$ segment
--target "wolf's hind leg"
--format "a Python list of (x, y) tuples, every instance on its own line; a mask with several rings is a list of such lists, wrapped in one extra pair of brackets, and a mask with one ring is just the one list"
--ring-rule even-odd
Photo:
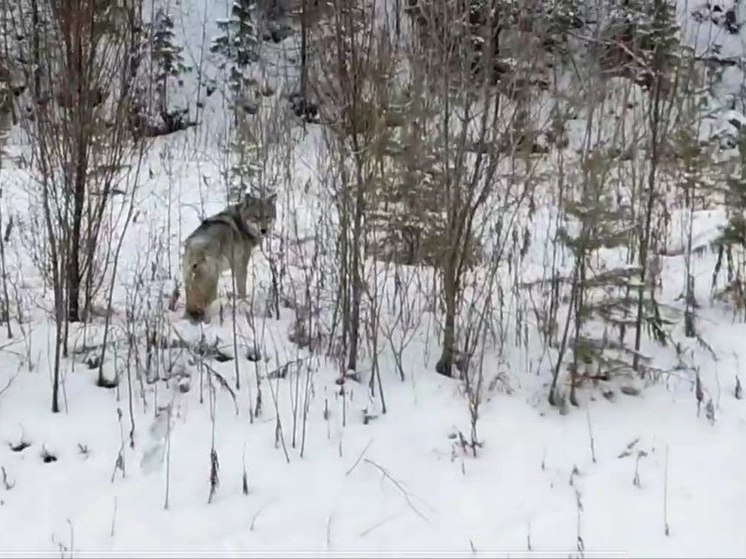
[(205, 274), (204, 282), (206, 298), (205, 305), (208, 308), (218, 297), (218, 289), (219, 275), (215, 269), (211, 269), (209, 273)]
[(198, 264), (194, 264), (187, 254), (184, 261), (183, 270), (184, 289), (186, 305), (186, 316), (200, 321), (204, 313), (204, 309), (199, 292), (199, 286), (195, 277), (197, 270)]

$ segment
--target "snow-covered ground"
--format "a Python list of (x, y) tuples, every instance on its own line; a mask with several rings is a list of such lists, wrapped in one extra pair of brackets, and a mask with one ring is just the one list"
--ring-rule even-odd
[[(715, 309), (703, 313), (706, 334), (720, 360), (715, 363), (702, 351), (692, 359), (700, 364), (705, 394), (715, 402), (715, 423), (698, 413), (692, 379), (673, 372), (632, 396), (619, 392), (611, 402), (590, 388), (581, 408), (562, 416), (546, 405), (546, 371), (539, 375), (533, 362), (523, 369), (494, 361), (487, 366), (490, 385), (478, 425), (482, 446), (476, 459), (458, 445), (457, 432), (468, 433), (469, 416), (459, 382), (433, 374), (432, 350), (419, 338), (409, 347), (405, 383), (396, 379), (394, 365), (386, 358), (381, 365), (388, 410), (385, 416), (369, 402), (365, 386), (348, 381), (346, 402), (339, 393), (336, 370), (312, 359), (289, 369), (286, 378), (262, 382), (263, 412), (251, 422), (248, 409), (256, 399), (255, 376), (305, 356), (285, 341), (288, 322), (269, 320), (258, 340), (239, 318), (240, 333), (259, 341), (270, 360), (257, 365), (239, 358), (243, 387), (232, 396), (211, 376), (191, 370), (192, 378), (132, 387), (132, 402), (124, 379), (118, 391), (95, 387), (95, 372), (79, 362), (64, 377), (64, 413), (50, 414), (50, 330), (43, 324), (35, 324), (30, 345), (36, 368), (30, 373), (14, 352), (24, 353), (22, 340), (4, 342), (0, 383), (15, 379), (0, 399), (0, 465), (5, 473), (0, 493), (0, 543), (4, 552), (55, 552), (67, 556), (127, 553), (229, 554), (370, 552), (502, 556), (548, 555), (577, 556), (580, 537), (584, 554), (644, 556), (741, 556), (746, 547), (742, 523), (746, 490), (741, 467), (746, 456), (746, 407), (733, 394), (744, 332)], [(219, 489), (208, 505), (212, 437), (219, 458)], [(234, 385), (234, 362), (212, 363), (215, 371)], [(187, 324), (174, 312), (169, 319), (186, 335)], [(223, 340), (231, 340), (229, 320), (221, 332)], [(378, 417), (363, 425), (364, 408)], [(276, 442), (278, 418), (284, 441)], [(242, 492), (245, 471), (249, 494)], [(115, 467), (122, 452), (122, 470)]]
[[(117, 402), (115, 392), (94, 388), (92, 374), (82, 370), (66, 377), (67, 411), (59, 416), (49, 414), (49, 387), (44, 370), (21, 374), (3, 400), (0, 438), (14, 445), (25, 439), (31, 445), (18, 453), (4, 445), (0, 458), (13, 489), (2, 489), (0, 512), (4, 552), (65, 550), (65, 554), (120, 552), (205, 554), (361, 552), (521, 556), (532, 550), (540, 554), (577, 555), (580, 536), (585, 554), (644, 556), (741, 556), (746, 544), (742, 523), (746, 488), (742, 480), (746, 419), (742, 402), (731, 398), (731, 374), (720, 372), (723, 389), (714, 426), (697, 414), (690, 384), (673, 380), (611, 404), (602, 399), (564, 418), (536, 403), (538, 395), (525, 387), (536, 383), (531, 372), (511, 373), (512, 395), (496, 391), (485, 406), (479, 429), (485, 445), (477, 459), (464, 455), (448, 435), (469, 425), (465, 407), (455, 383), (433, 375), (430, 369), (411, 368), (412, 383), (400, 385), (387, 378), (388, 413), (364, 426), (356, 410), (365, 396), (362, 386), (352, 396), (347, 427), (341, 427), (341, 404), (328, 371), (315, 372), (302, 459), (300, 455), (300, 428), (296, 449), (288, 448), (289, 462), (275, 444), (275, 412), (266, 393), (266, 412), (250, 425), (245, 394), (240, 396), (238, 416), (230, 398), (218, 388), (214, 437), (220, 464), (220, 486), (212, 504), (207, 505), (212, 427), (207, 394), (202, 405), (196, 387), (184, 395), (160, 386), (159, 402), (174, 402), (170, 444), (152, 459), (143, 458), (163, 445), (167, 430), (152, 414), (153, 392), (149, 396), (151, 408), (145, 413), (138, 395), (134, 405), (135, 449), (128, 447), (130, 423), (126, 399)], [(291, 446), (293, 374), (276, 384), (286, 445)], [(124, 443), (125, 475), (114, 471), (117, 454)], [(57, 457), (56, 462), (44, 463), (43, 448)], [(243, 467), (248, 477), (248, 496), (242, 493)], [(116, 408), (124, 409), (123, 427), (118, 424)]]
[[(580, 406), (563, 415), (546, 402), (551, 365), (532, 326), (525, 345), (510, 342), (500, 358), (495, 351), (485, 358), (486, 389), (477, 427), (482, 446), (475, 457), (459, 444), (459, 432), (468, 437), (471, 420), (462, 382), (433, 373), (438, 350), (429, 310), (418, 312), (422, 324), (404, 353), (404, 381), (400, 381), (391, 351), (381, 351), (380, 366), (386, 409), (368, 394), (366, 369), (361, 383), (349, 380), (340, 388), (337, 366), (288, 341), (294, 314), (283, 308), (281, 319), (267, 318), (264, 311), (270, 280), (267, 258), (257, 253), (250, 278), (255, 305), (236, 314), (237, 352), (229, 310), (222, 326), (217, 319), (202, 330), (182, 319), (183, 305), (172, 312), (164, 309), (179, 273), (180, 242), (199, 222), (199, 217), (221, 209), (226, 199), (220, 168), (206, 152), (221, 134), (206, 126), (158, 142), (147, 157), (137, 203), (138, 215), (125, 237), (114, 305), (114, 343), (104, 366), (107, 376), (120, 375), (119, 387), (106, 389), (95, 386), (97, 368), (88, 368), (85, 353), (63, 361), (63, 413), (50, 413), (53, 325), (44, 311), (51, 299), (29, 261), (20, 233), (8, 242), (9, 272), (29, 318), (10, 338), (0, 332), (0, 553), (81, 556), (174, 555), (305, 555), (530, 556), (743, 556), (746, 552), (746, 400), (735, 399), (736, 375), (746, 384), (745, 326), (724, 304), (708, 302), (714, 255), (707, 253), (694, 260), (699, 329), (712, 351), (695, 342), (680, 348), (681, 359), (698, 368), (705, 399), (699, 411), (691, 371), (677, 368), (669, 350), (656, 362), (664, 372), (646, 382), (630, 378), (605, 398), (600, 387), (583, 387)], [(173, 379), (149, 383), (135, 378), (135, 359), (125, 342), (126, 314), (138, 305), (137, 323), (160, 315), (169, 339), (215, 341), (234, 360), (193, 362), (178, 347), (160, 352), (165, 364), (176, 363)], [(276, 234), (310, 235), (320, 202), (302, 190), (312, 178), (317, 134), (311, 128), (297, 148), (295, 192), (283, 200)], [(3, 215), (13, 215), (18, 228), (30, 227), (28, 185), (22, 171), (3, 165)], [(663, 257), (661, 303), (681, 308), (683, 256)], [(206, 11), (200, 2), (183, 2), (182, 24), (186, 36), (201, 37), (202, 20), (222, 15), (219, 4)], [(714, 238), (723, 215), (715, 210), (696, 214), (694, 238), (705, 244)], [(548, 211), (538, 211), (532, 256), (523, 264), (528, 274), (541, 266)], [(75, 347), (99, 340), (101, 320), (70, 332)], [(219, 462), (217, 490), (209, 503), (212, 448)], [(220, 110), (218, 102), (208, 103), (203, 122), (217, 122)], [(261, 379), (261, 412), (257, 415), (257, 377)], [(684, 341), (682, 318), (673, 336)], [(245, 357), (257, 347), (261, 355), (257, 362)], [(672, 255), (682, 240), (672, 233)], [(187, 48), (198, 61), (199, 48)], [(288, 80), (278, 73), (266, 79)], [(135, 304), (132, 293), (145, 293)]]

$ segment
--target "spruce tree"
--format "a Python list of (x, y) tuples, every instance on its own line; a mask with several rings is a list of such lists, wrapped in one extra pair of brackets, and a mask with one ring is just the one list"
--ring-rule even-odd
[[(246, 87), (250, 77), (249, 72), (251, 65), (258, 60), (258, 45), (257, 30), (253, 20), (254, 0), (234, 0), (229, 18), (217, 20), (217, 24), (222, 34), (213, 39), (210, 51), (223, 57), (224, 63), (221, 67), (228, 68), (227, 85), (232, 97), (229, 100), (232, 105), (234, 120), (234, 128), (232, 132), (231, 148), (234, 162), (230, 169), (231, 181), (231, 196), (238, 196), (247, 188), (249, 179), (254, 175), (255, 167), (252, 162), (256, 146), (247, 117), (257, 111), (255, 106), (241, 102), (247, 95)], [(243, 110), (238, 106), (243, 104)]]
[(191, 71), (191, 67), (186, 64), (182, 54), (183, 48), (175, 42), (173, 18), (161, 8), (158, 8), (151, 26), (152, 49), (151, 58), (154, 73), (153, 78), (159, 99), (159, 111), (162, 116), (169, 114), (168, 93), (168, 86), (169, 78), (173, 78), (181, 84), (181, 76)]
[[(568, 316), (562, 330), (562, 338), (549, 397), (550, 404), (556, 405), (559, 401), (556, 389), (560, 370), (565, 366), (569, 369), (571, 381), (570, 402), (577, 406), (575, 390), (579, 378), (610, 380), (615, 373), (627, 372), (633, 368), (632, 359), (639, 354), (626, 346), (625, 337), (628, 328), (635, 325), (635, 316), (638, 299), (634, 292), (639, 286), (640, 266), (609, 265), (609, 260), (602, 254), (626, 247), (634, 230), (634, 221), (630, 206), (617, 199), (611, 184), (615, 162), (605, 153), (593, 151), (587, 155), (583, 164), (583, 178), (582, 189), (577, 199), (568, 201), (565, 210), (571, 227), (560, 228), (558, 238), (573, 254), (574, 259)], [(645, 313), (645, 323), (657, 341), (665, 343), (664, 321), (653, 297), (646, 297), (643, 302)], [(569, 349), (569, 359), (564, 358)]]
[[(636, 322), (635, 326), (634, 369), (641, 371), (640, 354), (643, 327), (650, 324), (651, 315), (646, 312), (646, 289), (649, 288), (648, 296), (656, 313), (652, 318), (657, 321), (658, 315), (654, 284), (651, 280), (650, 257), (657, 249), (657, 239), (652, 233), (654, 211), (666, 192), (661, 187), (658, 175), (671, 122), (669, 109), (674, 99), (676, 81), (673, 74), (680, 70), (679, 59), (681, 52), (675, 16), (675, 9), (668, 0), (654, 0), (650, 5), (644, 3), (646, 19), (642, 20), (637, 30), (638, 43), (644, 62), (642, 76), (649, 89), (647, 113), (649, 157), (646, 173), (645, 187), (641, 194), (638, 220), (639, 234), (638, 252), (640, 273)], [(654, 330), (657, 339), (661, 339), (660, 332)]]
[[(739, 169), (735, 176), (729, 177), (725, 182), (724, 197), (727, 210), (727, 221), (714, 243), (718, 256), (712, 279), (712, 289), (716, 298), (730, 300), (734, 307), (746, 315), (746, 170), (746, 130), (740, 129), (737, 147), (739, 152), (738, 163)], [(726, 261), (726, 278), (725, 285), (719, 289), (715, 288), (723, 266), (724, 257)]]
[[(694, 291), (695, 287), (694, 258), (703, 248), (694, 243), (693, 229), (695, 213), (706, 201), (708, 195), (719, 191), (722, 178), (715, 152), (715, 147), (701, 142), (698, 138), (699, 130), (691, 126), (690, 119), (686, 119), (684, 126), (673, 134), (666, 151), (668, 151), (663, 171), (674, 180), (683, 202), (682, 224), (685, 230), (680, 231), (683, 244), (681, 249), (685, 262), (685, 280), (680, 299), (685, 302), (684, 321), (684, 332), (686, 337), (699, 338), (695, 323), (696, 310), (698, 306)], [(694, 114), (692, 120), (702, 118)]]
[(681, 49), (678, 35), (679, 29), (676, 21), (675, 6), (670, 0), (623, 0), (613, 3), (608, 23), (604, 26), (603, 33), (606, 46), (600, 61), (602, 67), (608, 75), (618, 75), (630, 78), (643, 87), (651, 89), (658, 79), (663, 86), (667, 85), (668, 77), (677, 67), (677, 59)]
[(243, 90), (245, 83), (248, 78), (247, 72), (251, 64), (258, 59), (258, 43), (257, 32), (252, 13), (255, 7), (255, 0), (234, 0), (230, 18), (218, 20), (217, 24), (222, 34), (213, 39), (210, 51), (222, 55), (229, 70), (228, 84), (232, 92), (237, 95)]

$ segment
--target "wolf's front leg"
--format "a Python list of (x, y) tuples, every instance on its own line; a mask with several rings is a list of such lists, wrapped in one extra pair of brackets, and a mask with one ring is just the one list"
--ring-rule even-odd
[(247, 280), (248, 258), (238, 258), (234, 266), (234, 270), (233, 270), (236, 286), (237, 294), (239, 299), (246, 299), (247, 284)]

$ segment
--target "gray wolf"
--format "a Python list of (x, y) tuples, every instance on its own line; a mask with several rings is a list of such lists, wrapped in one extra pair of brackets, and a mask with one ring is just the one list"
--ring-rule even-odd
[(183, 261), (183, 275), (186, 300), (186, 316), (194, 320), (205, 320), (208, 307), (217, 299), (218, 280), (222, 272), (230, 269), (235, 281), (236, 289), (239, 298), (246, 298), (247, 269), (250, 257), (253, 251), (272, 229), (276, 216), (276, 193), (264, 198), (247, 194), (241, 201), (206, 219), (185, 239), (185, 251)]

